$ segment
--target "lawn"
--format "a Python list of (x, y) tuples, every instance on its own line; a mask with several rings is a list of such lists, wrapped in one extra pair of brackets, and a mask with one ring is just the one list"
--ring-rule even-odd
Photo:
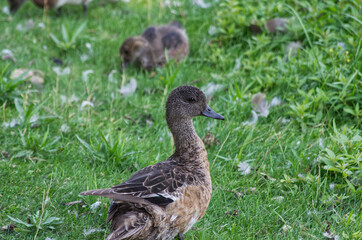
[[(173, 153), (173, 141), (165, 120), (165, 102), (169, 93), (179, 85), (193, 85), (207, 92), (210, 107), (225, 117), (225, 122), (197, 116), (193, 121), (198, 135), (206, 142), (213, 185), (213, 195), (205, 216), (184, 236), (189, 239), (362, 239), (362, 154), (361, 122), (362, 110), (362, 6), (359, 0), (341, 1), (234, 1), (105, 1), (97, 0), (90, 3), (88, 16), (84, 16), (81, 6), (66, 5), (59, 17), (55, 9), (44, 11), (30, 2), (25, 3), (15, 15), (6, 14), (7, 1), (0, 1), (0, 48), (3, 59), (0, 59), (0, 213), (1, 239), (104, 239), (109, 233), (106, 218), (109, 202), (106, 198), (78, 195), (84, 190), (109, 187), (123, 182), (137, 170), (168, 158)], [(178, 65), (171, 61), (164, 67), (151, 72), (143, 72), (132, 66), (122, 72), (119, 46), (128, 36), (140, 34), (149, 25), (165, 24), (177, 19), (186, 28), (190, 42), (190, 55)], [(287, 18), (287, 30), (273, 34), (266, 30), (264, 23), (271, 18)], [(256, 115), (263, 115), (251, 101), (258, 92), (265, 94), (265, 107), (275, 100), (266, 117)], [(31, 70), (42, 70), (44, 83), (35, 85), (23, 78)], [(124, 95), (125, 87), (136, 80), (137, 90)], [(260, 26), (263, 33), (255, 35), (249, 27), (251, 23)], [(29, 69), (21, 76), (13, 79), (16, 69)], [(299, 47), (288, 52), (292, 42)]]

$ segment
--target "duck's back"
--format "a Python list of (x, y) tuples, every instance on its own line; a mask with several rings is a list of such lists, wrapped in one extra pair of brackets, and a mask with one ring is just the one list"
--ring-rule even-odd
[(146, 29), (142, 35), (150, 44), (155, 63), (158, 65), (163, 65), (166, 61), (165, 54), (165, 50), (167, 50), (168, 58), (169, 60), (174, 59), (180, 61), (188, 55), (189, 49), (188, 37), (187, 37), (185, 29), (177, 22), (164, 26), (150, 27)]

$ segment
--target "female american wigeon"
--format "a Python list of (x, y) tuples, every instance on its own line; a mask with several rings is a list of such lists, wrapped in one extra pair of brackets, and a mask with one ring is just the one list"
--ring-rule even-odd
[[(34, 4), (42, 8), (51, 8), (58, 9), (58, 13), (60, 13), (60, 10), (62, 6), (66, 4), (75, 5), (83, 5), (84, 14), (86, 15), (88, 10), (88, 4), (93, 0), (32, 0)], [(19, 9), (21, 5), (27, 1), (28, 0), (8, 0), (11, 12), (14, 13)]]
[(111, 198), (112, 202), (109, 208), (107, 221), (111, 223), (111, 232), (107, 239), (112, 240), (128, 239), (153, 240), (169, 240), (178, 235), (179, 239), (184, 239), (184, 235), (204, 214), (209, 204), (212, 190), (207, 154), (204, 144), (195, 131), (192, 121), (192, 117), (203, 116), (223, 120), (224, 117), (216, 113), (207, 105), (204, 93), (197, 88), (190, 86), (181, 86), (171, 92), (166, 103), (166, 117), (167, 123), (172, 133), (176, 148), (174, 154), (166, 160), (144, 168), (138, 171), (129, 179), (123, 183), (110, 188), (82, 192), (81, 195), (95, 195)]
[[(148, 70), (150, 70), (155, 67), (164, 65), (168, 60), (174, 59), (178, 62), (185, 58), (189, 51), (189, 44), (186, 32), (179, 22), (175, 22), (164, 26), (156, 26), (148, 27), (141, 35), (128, 38), (123, 43), (120, 48), (120, 54), (124, 66), (126, 67), (133, 62), (139, 67)], [(165, 52), (167, 52), (167, 57), (166, 59)]]

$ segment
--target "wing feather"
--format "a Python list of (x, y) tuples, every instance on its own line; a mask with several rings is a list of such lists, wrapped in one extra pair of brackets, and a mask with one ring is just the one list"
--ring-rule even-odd
[[(191, 184), (189, 174), (184, 173), (177, 167), (173, 166), (167, 162), (163, 162), (149, 166), (136, 172), (132, 177), (123, 183), (108, 189), (102, 189), (83, 192), (82, 195), (96, 195), (111, 198), (115, 200), (126, 201), (137, 203), (155, 204), (159, 206), (165, 206), (178, 199), (182, 190), (187, 184)], [(139, 199), (145, 200), (143, 202)]]

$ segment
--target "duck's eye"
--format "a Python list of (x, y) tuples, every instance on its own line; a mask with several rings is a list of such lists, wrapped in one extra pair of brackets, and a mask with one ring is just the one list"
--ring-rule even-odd
[(190, 103), (192, 103), (196, 101), (197, 100), (193, 97), (190, 97), (186, 100)]

